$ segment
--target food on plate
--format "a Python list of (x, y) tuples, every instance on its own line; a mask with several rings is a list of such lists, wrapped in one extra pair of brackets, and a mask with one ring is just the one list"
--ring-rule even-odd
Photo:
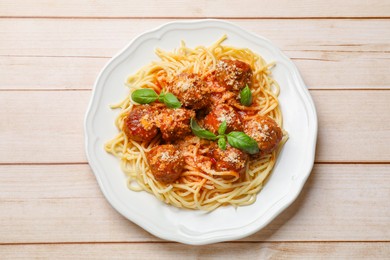
[(129, 77), (126, 84), (130, 89), (129, 95), (120, 103), (111, 107), (122, 109), (115, 122), (120, 134), (105, 144), (105, 150), (119, 158), (123, 171), (128, 177), (128, 188), (137, 191), (146, 191), (155, 195), (159, 200), (177, 207), (210, 211), (220, 206), (230, 205), (239, 206), (253, 203), (275, 164), (279, 151), (287, 139), (287, 132), (282, 129), (282, 114), (278, 103), (279, 85), (271, 76), (272, 63), (267, 64), (261, 56), (248, 49), (222, 45), (228, 37), (224, 36), (209, 47), (200, 46), (193, 49), (186, 46), (183, 41), (177, 50), (170, 52), (157, 49), (156, 53), (160, 60), (151, 62)]
[(169, 92), (175, 95), (180, 101), (184, 107), (190, 108), (195, 110), (200, 109), (206, 107), (209, 102), (210, 90), (205, 81), (201, 77), (201, 76), (194, 73), (181, 73), (172, 79), (165, 89)]
[(247, 120), (244, 125), (244, 132), (255, 140), (258, 144), (259, 149), (263, 155), (271, 152), (276, 149), (276, 148), (283, 137), (283, 133), (281, 129), (274, 120), (266, 116), (258, 116), (250, 120)]
[(219, 126), (224, 122), (226, 122), (227, 126), (226, 132), (237, 131), (242, 131), (243, 127), (241, 118), (237, 111), (233, 107), (226, 104), (217, 104), (219, 105), (212, 106), (209, 112), (204, 119), (203, 124), (205, 128), (215, 133), (217, 133)]
[(124, 118), (124, 123), (123, 130), (128, 138), (140, 142), (144, 141), (148, 142), (152, 140), (158, 133), (158, 129), (154, 120), (155, 114), (156, 116), (157, 111), (154, 107), (150, 106), (137, 106), (127, 114), (129, 115)]
[(163, 108), (155, 118), (156, 124), (160, 130), (162, 139), (166, 142), (171, 143), (175, 142), (177, 140), (182, 139), (188, 135), (192, 133), (190, 126), (190, 119), (195, 116), (195, 111), (183, 108), (172, 109), (168, 108)]
[(215, 77), (218, 84), (223, 87), (228, 91), (239, 91), (247, 85), (251, 86), (252, 80), (253, 75), (252, 70), (249, 64), (238, 60), (223, 59), (218, 61), (215, 72)]
[(178, 179), (184, 169), (185, 162), (183, 157), (178, 148), (174, 146), (169, 144), (161, 145), (156, 146), (150, 150), (147, 154), (147, 160), (151, 170), (156, 180), (165, 183), (171, 183)]

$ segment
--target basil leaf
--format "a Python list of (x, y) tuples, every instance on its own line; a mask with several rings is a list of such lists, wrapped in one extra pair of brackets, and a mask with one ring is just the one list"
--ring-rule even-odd
[(141, 104), (148, 104), (157, 100), (158, 96), (156, 92), (152, 89), (138, 89), (134, 91), (133, 90), (131, 97), (134, 102)]
[(223, 137), (224, 138), (219, 138), (218, 143), (219, 148), (223, 150), (226, 150), (226, 146), (227, 146), (225, 138)]
[(242, 132), (238, 132), (234, 131), (227, 134), (227, 140), (228, 142), (231, 146), (244, 151), (250, 154), (255, 154), (259, 152), (258, 144), (255, 140), (244, 133)]
[(176, 96), (171, 93), (161, 93), (160, 95), (161, 101), (169, 108), (179, 108), (181, 107), (181, 103), (179, 101)]
[(201, 128), (196, 121), (192, 117), (190, 123), (190, 124), (193, 134), (201, 138), (209, 140), (216, 140), (217, 138), (217, 136), (211, 132), (207, 130)]
[(221, 135), (223, 135), (225, 132), (227, 128), (227, 124), (226, 120), (222, 122), (218, 129), (218, 133)]
[(163, 103), (164, 98), (165, 94), (164, 92), (161, 92), (158, 97), (158, 101), (162, 103)]
[(252, 94), (250, 89), (247, 84), (246, 87), (240, 91), (240, 101), (242, 105), (246, 106), (250, 106), (252, 103)]

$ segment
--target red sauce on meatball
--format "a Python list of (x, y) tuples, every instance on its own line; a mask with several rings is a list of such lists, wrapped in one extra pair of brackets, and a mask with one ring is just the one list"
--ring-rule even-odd
[(174, 94), (179, 100), (182, 104), (185, 107), (193, 109), (199, 109), (203, 108), (207, 106), (209, 102), (210, 92), (206, 82), (201, 79), (198, 75), (191, 73), (182, 73), (177, 76), (174, 79), (167, 87), (167, 91)]
[(156, 123), (160, 130), (162, 134), (163, 139), (168, 142), (172, 142), (179, 139), (182, 139), (188, 135), (192, 132), (190, 126), (190, 119), (195, 117), (195, 111), (183, 108), (173, 109), (165, 108), (161, 110), (161, 111), (157, 118)]
[(210, 112), (204, 119), (204, 126), (211, 131), (215, 133), (217, 133), (219, 127), (225, 120), (227, 124), (227, 128), (226, 133), (228, 133), (232, 131), (240, 131), (244, 128), (242, 128), (242, 123), (240, 117), (240, 116), (234, 109), (234, 108), (228, 105), (224, 104), (220, 104), (220, 105), (215, 106)]
[(141, 105), (133, 108), (133, 109), (124, 120), (124, 124), (123, 129), (128, 138), (136, 141), (143, 142), (143, 141), (148, 142), (152, 140), (158, 133), (158, 129), (155, 123), (155, 119), (158, 114), (158, 111), (156, 107), (147, 105)]
[(259, 116), (245, 122), (244, 127), (244, 132), (255, 140), (257, 141), (260, 150), (262, 154), (270, 153), (275, 150), (281, 140), (283, 136), (283, 133), (281, 129), (274, 120), (269, 117), (265, 116)]
[(219, 85), (223, 86), (226, 90), (231, 91), (239, 91), (245, 87), (246, 85), (251, 86), (253, 73), (249, 64), (238, 60), (227, 60), (223, 59), (218, 62), (215, 73), (215, 77)]
[(160, 145), (153, 148), (147, 153), (147, 159), (152, 173), (155, 179), (160, 182), (165, 183), (172, 183), (179, 178), (184, 168), (185, 163), (183, 157), (177, 148), (173, 145), (167, 144), (169, 145)]
[(214, 150), (213, 151), (213, 157), (215, 162), (214, 166), (215, 170), (220, 171), (233, 171), (238, 173), (241, 174), (245, 171), (246, 163), (248, 159), (248, 155), (240, 150), (237, 149), (230, 146), (228, 146), (226, 150), (223, 150), (216, 146)]

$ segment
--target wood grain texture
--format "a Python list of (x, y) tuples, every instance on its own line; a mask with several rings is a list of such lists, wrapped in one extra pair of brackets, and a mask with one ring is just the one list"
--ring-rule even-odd
[[(0, 89), (80, 89), (91, 88), (97, 74), (106, 62), (132, 39), (141, 33), (168, 21), (170, 19), (158, 20), (124, 19), (116, 20), (98, 19), (86, 20), (60, 19), (2, 19), (0, 23), (0, 31), (3, 36), (0, 42)], [(387, 69), (390, 65), (390, 34), (386, 33), (390, 30), (390, 22), (385, 20), (317, 20), (251, 20), (234, 20), (234, 22), (246, 29), (269, 38), (296, 62), (307, 84), (312, 88), (390, 88), (390, 75)]]
[(172, 0), (166, 1), (160, 1), (146, 0), (141, 2), (133, 1), (122, 1), (116, 0), (112, 1), (74, 0), (67, 0), (57, 1), (54, 3), (48, 0), (40, 0), (36, 1), (32, 0), (3, 0), (0, 5), (0, 16), (11, 17), (27, 16), (40, 17), (155, 17), (264, 17), (356, 17), (389, 17), (390, 9), (390, 3), (388, 0), (382, 1), (347, 0), (341, 2), (336, 0), (320, 1), (303, 0), (296, 3), (286, 0), (280, 0), (263, 2), (259, 2), (255, 0), (239, 1), (230, 0), (226, 1), (219, 0), (215, 1), (200, 0), (196, 1), (185, 0), (185, 1)]
[(84, 149), (83, 122), (88, 102), (91, 95), (91, 91), (51, 92), (46, 92), (38, 91), (34, 92), (14, 91), (6, 91), (0, 93), (0, 104), (4, 107), (0, 111), (0, 138), (1, 142), (0, 151), (0, 163), (34, 163), (75, 162), (86, 161)]
[(318, 119), (318, 134), (316, 156), (316, 161), (321, 162), (349, 162), (355, 160), (361, 162), (385, 162), (389, 163), (390, 155), (390, 149), (387, 148), (390, 141), (390, 101), (390, 92), (386, 91), (313, 91), (311, 93), (316, 107)]
[(242, 259), (308, 259), (319, 258), (327, 259), (331, 258), (352, 259), (388, 259), (390, 252), (390, 243), (381, 242), (377, 243), (362, 242), (356, 243), (336, 243), (314, 242), (312, 243), (223, 243), (197, 247), (184, 245), (173, 243), (149, 243), (135, 244), (129, 243), (107, 244), (73, 244), (31, 245), (6, 245), (0, 246), (0, 253), (4, 259), (23, 259), (27, 258), (50, 259), (123, 259), (152, 259), (156, 258), (161, 259), (230, 259), (234, 256), (238, 256)]
[[(390, 0), (302, 1), (277, 0), (273, 1), (173, 0), (162, 1), (108, 0), (1, 0), (0, 6), (0, 259), (134, 259), (218, 259), (222, 258), (245, 259), (311, 259), (315, 258), (368, 259), (390, 259), (390, 148), (390, 72)], [(311, 175), (297, 200), (261, 231), (239, 241), (194, 247), (160, 240), (126, 219), (112, 208), (101, 193), (96, 180), (87, 163), (84, 151), (83, 120), (96, 76), (108, 60), (137, 36), (166, 22), (201, 18), (221, 18), (233, 22), (247, 30), (268, 38), (295, 62), (309, 88), (317, 109), (319, 126), (316, 162)]]
[[(0, 243), (115, 242), (160, 241), (123, 217), (112, 208), (104, 198), (88, 165), (2, 165), (0, 169), (0, 202)], [(259, 232), (240, 241), (384, 241), (390, 241), (390, 213), (388, 209), (388, 199), (390, 195), (390, 165), (316, 165), (302, 192), (296, 201), (265, 228)]]
[[(0, 148), (0, 163), (47, 163), (86, 162), (84, 150), (83, 121), (88, 102), (91, 96), (91, 91), (2, 91), (0, 97), (0, 103), (3, 107), (0, 111), (0, 139), (2, 144)], [(316, 156), (316, 162), (389, 162), (390, 154), (388, 147), (390, 140), (390, 102), (390, 92), (386, 90), (370, 91), (358, 91), (312, 90), (311, 94), (316, 105), (319, 122), (318, 142)]]
[(17, 89), (22, 90), (67, 89), (92, 89), (95, 80), (109, 58), (94, 58), (72, 57), (27, 57), (5, 56), (0, 56), (0, 90), (13, 90)]
[[(0, 31), (2, 35), (2, 41), (0, 41), (0, 55), (53, 56), (80, 56), (111, 57), (122, 48), (131, 40), (140, 34), (168, 22), (175, 21), (174, 19), (154, 19), (148, 20), (138, 19), (11, 19), (0, 19)], [(381, 53), (388, 58), (387, 54), (390, 50), (389, 38), (390, 21), (386, 19), (374, 19), (370, 20), (354, 19), (332, 19), (328, 20), (316, 19), (311, 20), (291, 19), (239, 19), (231, 20), (226, 20), (232, 22), (247, 30), (268, 38), (284, 51), (336, 52), (349, 54), (357, 52), (361, 55), (368, 53)], [(332, 54), (323, 54), (322, 59), (333, 59)], [(349, 56), (340, 56), (344, 58)]]

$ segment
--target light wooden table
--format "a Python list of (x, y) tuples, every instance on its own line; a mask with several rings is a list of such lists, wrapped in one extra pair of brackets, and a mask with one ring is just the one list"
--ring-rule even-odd
[[(390, 1), (373, 0), (317, 1), (304, 0), (246, 1), (182, 1), (94, 1), (0, 0), (0, 259), (24, 257), (33, 258), (71, 259), (76, 257), (109, 259), (113, 257), (159, 259), (184, 258), (272, 258), (297, 257), (385, 258), (390, 256)], [(318, 144), (314, 169), (298, 200), (263, 230), (243, 240), (198, 247), (163, 241), (149, 234), (117, 213), (104, 198), (88, 165), (84, 151), (83, 119), (94, 81), (102, 66), (119, 50), (138, 34), (171, 20), (206, 17), (223, 18), (270, 39), (294, 60), (307, 84), (317, 107), (319, 122)]]

